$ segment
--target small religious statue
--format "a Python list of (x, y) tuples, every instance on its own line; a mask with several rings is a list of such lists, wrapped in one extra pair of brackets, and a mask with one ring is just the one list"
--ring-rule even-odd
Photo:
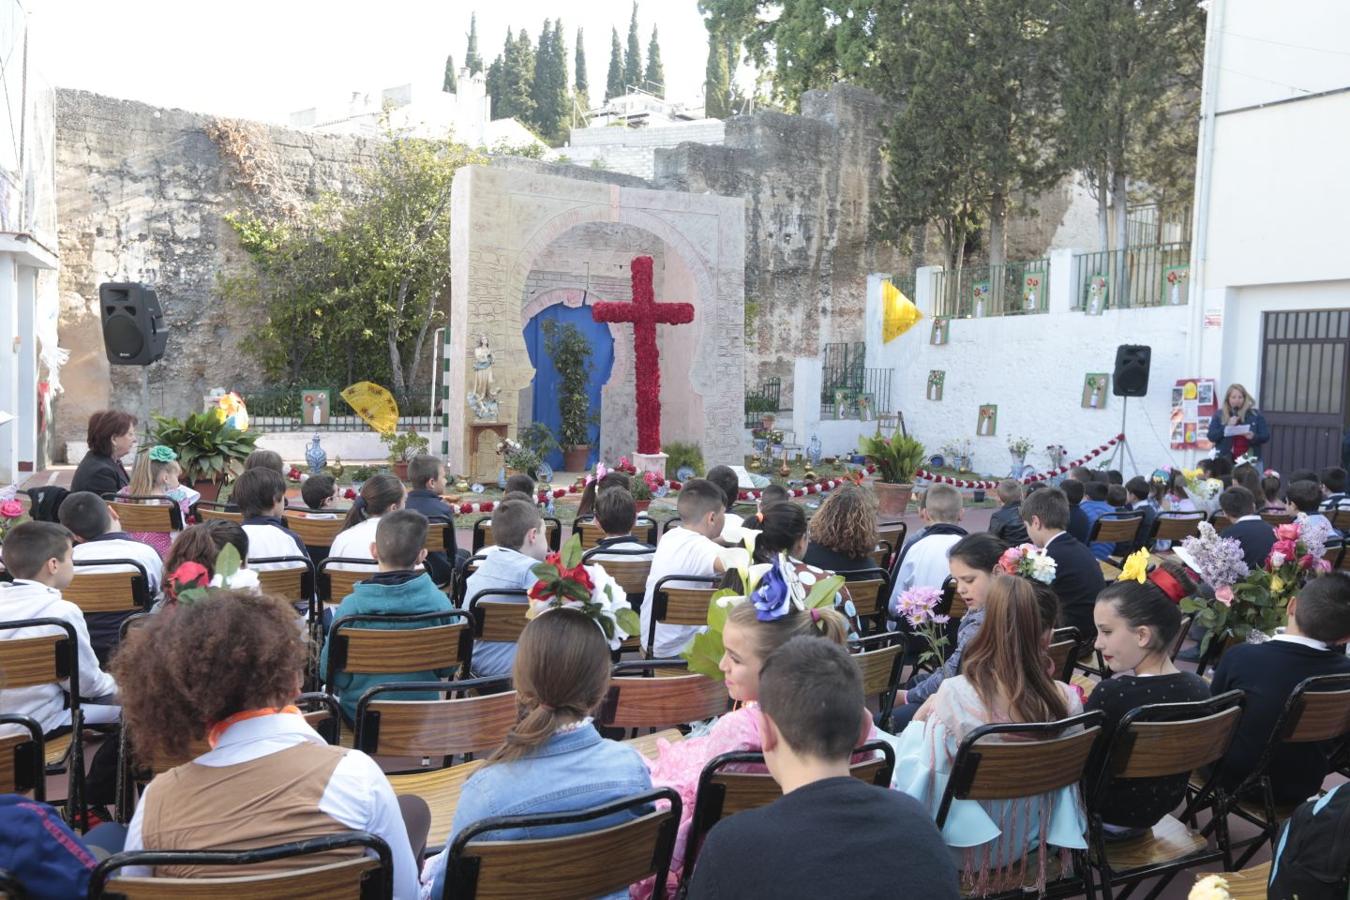
[(320, 435), (316, 433), (313, 437), (305, 453), (305, 457), (311, 474), (320, 474), (327, 463), (326, 451), (320, 446)]
[(822, 444), (817, 434), (813, 434), (808, 445), (807, 454), (810, 468), (814, 468), (820, 465), (822, 457)]
[(496, 419), (498, 412), (497, 392), (492, 371), (494, 363), (494, 357), (486, 334), (480, 334), (478, 344), (474, 351), (474, 382), (473, 387), (467, 398), (468, 405), (473, 411), (476, 419), (483, 421), (492, 421)]

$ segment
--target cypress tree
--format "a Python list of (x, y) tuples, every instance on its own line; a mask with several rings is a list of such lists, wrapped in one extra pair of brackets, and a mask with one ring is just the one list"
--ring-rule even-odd
[(590, 106), (588, 87), (588, 80), (584, 47), (583, 42), (583, 28), (577, 28), (574, 64), (574, 89), (578, 105), (584, 110), (588, 110)]
[(643, 72), (637, 15), (638, 4), (634, 1), (627, 41), (627, 48), (623, 61), (623, 82), (626, 87), (635, 87), (640, 86), (642, 80)]
[(612, 29), (612, 42), (611, 55), (608, 69), (605, 99), (607, 101), (624, 93), (622, 52), (617, 29)]
[(454, 62), (452, 55), (447, 55), (443, 79), (443, 92), (453, 93), (457, 92), (457, 80)]
[(727, 118), (730, 114), (730, 78), (728, 62), (727, 45), (721, 34), (710, 25), (707, 63), (705, 73), (705, 115), (710, 118)]
[(545, 19), (537, 49), (531, 95), (534, 106), (533, 123), (540, 134), (550, 141), (561, 139), (568, 111), (566, 52), (563, 40), (560, 18), (552, 23)]
[(487, 93), (491, 101), (491, 117), (496, 118), (505, 118), (508, 114), (503, 112), (505, 100), (506, 86), (506, 55), (515, 42), (512, 30), (508, 27), (503, 50), (487, 68), (485, 81)]
[(484, 68), (483, 61), (478, 50), (478, 37), (476, 25), (476, 13), (471, 13), (471, 25), (465, 57), (465, 65), (471, 75), (481, 73)]
[(664, 74), (660, 54), (657, 29), (654, 25), (647, 53), (648, 58), (644, 76), (645, 88), (663, 98), (665, 97)]

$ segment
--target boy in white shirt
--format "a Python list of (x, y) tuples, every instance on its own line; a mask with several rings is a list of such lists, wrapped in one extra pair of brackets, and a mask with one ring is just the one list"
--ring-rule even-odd
[(957, 524), (962, 516), (962, 499), (959, 490), (948, 485), (934, 484), (923, 493), (920, 505), (920, 517), (926, 527), (904, 549), (891, 599), (892, 610), (901, 592), (917, 586), (940, 588), (949, 574), (947, 551), (968, 533)]
[(282, 475), (270, 467), (258, 466), (244, 471), (235, 482), (231, 497), (242, 513), (242, 526), (249, 539), (249, 568), (257, 570), (299, 568), (301, 563), (269, 563), (255, 564), (253, 560), (278, 557), (310, 557), (302, 537), (284, 526), (286, 483)]
[(742, 530), (745, 518), (731, 511), (739, 498), (739, 477), (730, 467), (722, 465), (712, 467), (708, 472), (706, 479), (721, 490), (724, 496), (724, 519), (721, 533), (712, 537), (730, 545), (740, 545), (744, 537)]
[[(648, 649), (653, 613), (653, 597), (656, 585), (663, 578), (674, 575), (709, 576), (721, 574), (725, 569), (719, 555), (721, 549), (714, 539), (723, 533), (726, 511), (725, 494), (717, 485), (706, 479), (694, 479), (684, 484), (678, 499), (680, 526), (666, 533), (659, 542), (653, 559), (640, 613), (642, 647)], [(661, 658), (675, 657), (703, 627), (658, 624), (651, 645), (655, 656)], [(706, 582), (669, 582), (666, 587), (707, 588)]]

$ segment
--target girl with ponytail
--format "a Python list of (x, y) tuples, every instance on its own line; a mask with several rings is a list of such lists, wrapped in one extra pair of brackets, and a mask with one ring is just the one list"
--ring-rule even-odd
[(404, 485), (395, 475), (382, 473), (373, 476), (364, 483), (344, 522), (344, 529), (337, 534), (327, 556), (335, 558), (367, 559), (372, 561), (366, 566), (336, 563), (333, 568), (352, 570), (376, 569), (371, 547), (374, 542), (379, 519), (388, 512), (404, 508), (406, 500)]
[[(425, 868), (421, 880), (431, 886), (431, 897), (443, 896), (447, 851), (465, 827), (488, 817), (578, 811), (642, 793), (652, 786), (642, 755), (629, 746), (602, 738), (592, 723), (592, 715), (607, 694), (611, 668), (609, 645), (596, 620), (574, 608), (549, 609), (530, 621), (521, 634), (513, 663), (513, 682), (517, 694), (518, 720), (505, 739), (464, 786), (445, 847)], [(531, 829), (529, 838), (556, 837), (612, 826), (634, 816), (626, 811), (593, 822)], [(492, 832), (491, 840), (521, 839), (527, 836), (521, 829)]]

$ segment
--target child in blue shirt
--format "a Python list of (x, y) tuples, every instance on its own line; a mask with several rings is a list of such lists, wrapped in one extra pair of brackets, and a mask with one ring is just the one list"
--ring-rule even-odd
[[(495, 589), (508, 590), (529, 589), (537, 579), (531, 569), (546, 558), (548, 548), (542, 516), (537, 506), (525, 500), (510, 499), (501, 501), (494, 509), (491, 520), (494, 545), (481, 551), (484, 558), (467, 580), (464, 601), (467, 606), (478, 595), (504, 602), (526, 602), (526, 598), (518, 596), (493, 597), (489, 591)], [(496, 641), (476, 641), (472, 658), (473, 675), (480, 677), (510, 674), (517, 647), (516, 643)]]
[[(1109, 485), (1104, 482), (1093, 481), (1084, 485), (1085, 499), (1080, 503), (1080, 508), (1088, 520), (1088, 534), (1090, 535), (1095, 522), (1104, 514), (1117, 511), (1108, 501)], [(1090, 550), (1098, 560), (1104, 560), (1108, 558), (1114, 546), (1112, 542), (1097, 541), (1089, 544)]]

